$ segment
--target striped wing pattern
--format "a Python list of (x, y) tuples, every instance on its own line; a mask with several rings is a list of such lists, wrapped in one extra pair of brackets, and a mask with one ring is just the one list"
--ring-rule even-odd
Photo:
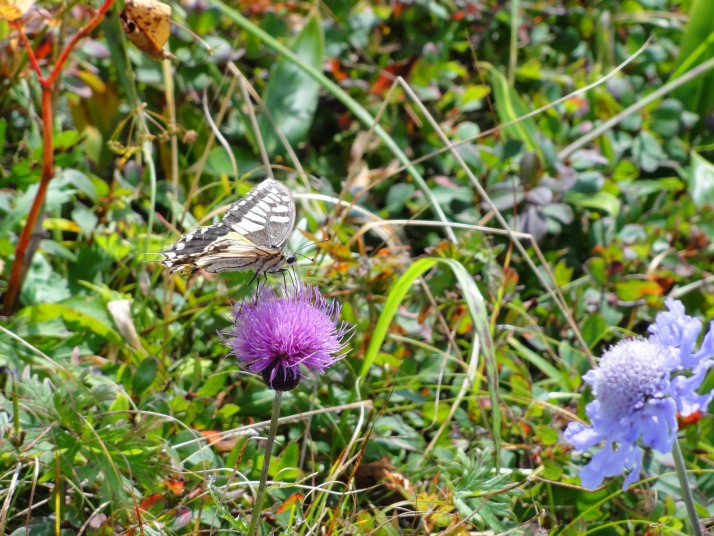
[(291, 191), (280, 182), (269, 178), (262, 182), (239, 201), (231, 205), (221, 222), (213, 225), (200, 227), (184, 235), (167, 250), (162, 252), (164, 258), (161, 262), (173, 273), (178, 271), (187, 277), (199, 269), (204, 269), (208, 272), (240, 271), (253, 270), (258, 274), (280, 272), (285, 263), (294, 262), (294, 257), (286, 258), (283, 249), (294, 226), (296, 209)]

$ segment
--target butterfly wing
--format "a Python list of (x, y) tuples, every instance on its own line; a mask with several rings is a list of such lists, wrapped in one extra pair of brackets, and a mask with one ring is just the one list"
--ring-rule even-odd
[(266, 179), (250, 192), (246, 197), (232, 205), (226, 213), (221, 223), (227, 227), (240, 234), (252, 243), (261, 247), (275, 248), (282, 250), (294, 226), (296, 209), (291, 191), (281, 183), (273, 179)]
[(202, 268), (209, 272), (253, 270), (259, 273), (271, 272), (280, 268), (285, 261), (282, 250), (293, 228), (295, 219), (295, 206), (290, 189), (272, 179), (266, 179), (245, 197), (231, 206), (220, 223), (199, 228), (183, 236), (166, 251), (162, 252), (165, 258), (161, 261), (173, 273), (179, 271), (187, 276)]

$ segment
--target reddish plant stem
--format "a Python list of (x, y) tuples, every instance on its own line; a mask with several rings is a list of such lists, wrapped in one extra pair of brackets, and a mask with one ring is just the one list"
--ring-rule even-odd
[(42, 90), (43, 145), (43, 161), (41, 178), (39, 186), (25, 224), (16, 246), (15, 255), (10, 274), (8, 290), (5, 296), (3, 314), (10, 315), (13, 311), (26, 274), (26, 269), (31, 260), (28, 249), (39, 215), (41, 211), (50, 181), (53, 177), (53, 126), (52, 89), (43, 85)]
[(20, 22), (16, 21), (13, 25), (18, 31), (23, 42), (28, 51), (29, 58), (33, 69), (36, 73), (41, 86), (42, 96), (43, 146), (43, 159), (40, 183), (24, 227), (18, 241), (8, 283), (8, 289), (3, 301), (3, 315), (10, 315), (14, 311), (19, 293), (23, 283), (29, 264), (34, 253), (34, 248), (30, 248), (31, 241), (47, 192), (49, 183), (54, 176), (54, 149), (53, 140), (54, 118), (52, 100), (56, 82), (69, 55), (83, 37), (87, 36), (101, 21), (105, 14), (112, 5), (115, 0), (105, 0), (100, 8), (94, 13), (92, 17), (70, 40), (61, 52), (48, 77), (43, 76), (34, 52)]
[(43, 83), (44, 79), (43, 75), (36, 57), (29, 41), (24, 31), (20, 20), (15, 20), (11, 24), (19, 34), (22, 41), (24, 45), (28, 52), (30, 63), (33, 69), (36, 73), (40, 82)]
[(94, 14), (87, 24), (80, 29), (69, 41), (60, 54), (53, 69), (45, 82), (48, 84), (53, 85), (60, 73), (70, 53), (81, 39), (89, 35), (94, 28), (100, 23), (106, 12), (110, 9), (115, 0), (105, 0), (98, 10)]

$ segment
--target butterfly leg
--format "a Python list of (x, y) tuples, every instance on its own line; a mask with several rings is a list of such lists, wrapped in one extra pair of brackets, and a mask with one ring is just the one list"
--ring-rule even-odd
[(296, 292), (299, 292), (300, 288), (299, 279), (296, 270), (294, 266), (291, 266), (291, 268), (288, 272), (291, 280), (292, 285)]

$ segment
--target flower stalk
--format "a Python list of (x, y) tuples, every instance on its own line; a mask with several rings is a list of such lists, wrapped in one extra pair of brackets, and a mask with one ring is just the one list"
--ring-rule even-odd
[(693, 495), (688, 480), (685, 463), (678, 441), (675, 440), (673, 444), (672, 453), (675, 464), (676, 471), (679, 481), (682, 494), (682, 498), (685, 504), (692, 529), (693, 536), (705, 536), (695, 508)]
[(280, 411), (281, 400), (283, 391), (276, 390), (273, 403), (270, 427), (268, 436), (265, 448), (265, 452), (259, 485), (251, 517), (250, 525), (247, 534), (258, 536), (260, 535), (259, 521), (261, 516), (262, 506), (266, 492), (268, 472), (272, 455), (272, 447), (276, 434)]
[(319, 375), (346, 354), (347, 344), (354, 327), (339, 321), (340, 305), (336, 300), (326, 300), (316, 286), (301, 285), (290, 288), (284, 286), (279, 290), (266, 287), (255, 297), (234, 308), (235, 323), (233, 327), (225, 331), (222, 335), (232, 354), (244, 369), (261, 376), (266, 386), (275, 391), (269, 434), (267, 440), (260, 480), (247, 535), (260, 536), (259, 522), (266, 491), (269, 467), (279, 416), (282, 393), (296, 388), (302, 379), (302, 368)]

